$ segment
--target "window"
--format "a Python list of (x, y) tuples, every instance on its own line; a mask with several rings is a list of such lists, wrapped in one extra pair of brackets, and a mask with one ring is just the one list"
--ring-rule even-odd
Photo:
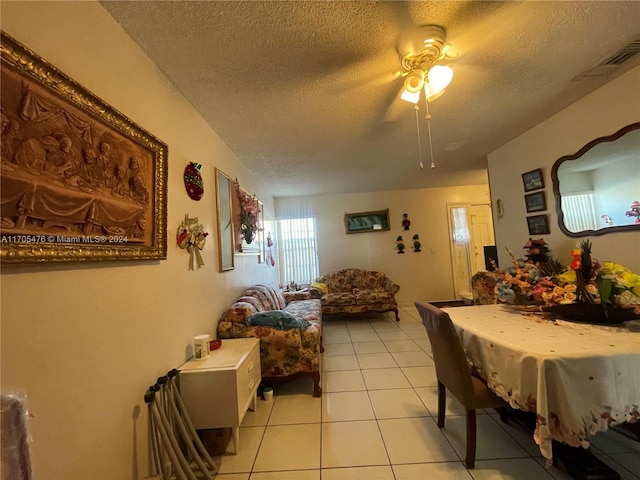
[(319, 275), (317, 251), (317, 238), (316, 221), (312, 213), (311, 203), (308, 199), (300, 198), (277, 198), (275, 202), (276, 214), (276, 224), (280, 257), (280, 274), (281, 282), (285, 283), (294, 282), (298, 284), (311, 284)]
[(594, 204), (594, 197), (593, 193), (585, 193), (581, 194), (562, 195), (562, 210), (564, 214), (564, 220), (566, 228), (572, 232), (577, 232), (587, 230), (593, 230), (597, 229), (597, 221)]

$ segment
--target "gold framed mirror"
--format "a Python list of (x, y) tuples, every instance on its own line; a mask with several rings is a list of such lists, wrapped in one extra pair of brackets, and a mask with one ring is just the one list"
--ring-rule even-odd
[(216, 193), (217, 223), (218, 229), (218, 245), (219, 271), (224, 272), (234, 269), (234, 229), (232, 213), (232, 183), (229, 177), (215, 167)]

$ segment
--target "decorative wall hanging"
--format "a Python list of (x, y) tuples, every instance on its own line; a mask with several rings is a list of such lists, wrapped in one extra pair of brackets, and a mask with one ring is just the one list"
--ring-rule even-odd
[(249, 193), (240, 187), (237, 178), (235, 182), (236, 197), (233, 204), (234, 219), (238, 219), (238, 223), (236, 227), (236, 251), (242, 253), (256, 255), (260, 255), (260, 249), (258, 240), (258, 234), (263, 228), (260, 219), (260, 203), (255, 195)]
[(182, 249), (186, 249), (189, 254), (189, 265), (188, 270), (194, 271), (194, 258), (198, 269), (205, 265), (200, 252), (204, 247), (208, 233), (204, 231), (204, 226), (198, 223), (198, 217), (193, 218), (189, 218), (188, 214), (185, 214), (185, 218), (177, 230), (177, 245)]
[(358, 213), (346, 213), (344, 218), (347, 234), (358, 233), (363, 233), (377, 231), (386, 231), (390, 230), (389, 223), (389, 209), (378, 211), (374, 211)]
[(397, 253), (399, 254), (403, 254), (405, 249), (405, 246), (403, 242), (403, 238), (402, 236), (398, 236), (396, 240), (396, 245)]
[(3, 264), (24, 263), (165, 259), (167, 250), (166, 209), (167, 146), (8, 35), (1, 33), (1, 111), (0, 212), (0, 256)]
[(233, 218), (232, 213), (232, 192), (233, 188), (230, 178), (216, 168), (215, 170), (216, 186), (216, 198), (217, 218), (219, 269), (220, 273), (234, 268), (234, 243), (235, 239)]
[(409, 230), (410, 228), (411, 221), (408, 219), (408, 215), (409, 214), (405, 213), (403, 215), (402, 225), (404, 230)]
[(191, 162), (185, 167), (184, 174), (184, 182), (187, 193), (192, 200), (198, 201), (202, 198), (204, 191), (203, 180), (200, 171), (202, 164)]
[(421, 245), (420, 241), (419, 236), (418, 234), (415, 234), (412, 239), (413, 240), (413, 244), (414, 252), (421, 252)]
[(268, 232), (268, 234), (266, 238), (266, 242), (267, 248), (266, 259), (267, 263), (271, 266), (275, 266), (275, 262), (274, 255), (272, 250), (274, 246), (271, 236), (271, 232)]

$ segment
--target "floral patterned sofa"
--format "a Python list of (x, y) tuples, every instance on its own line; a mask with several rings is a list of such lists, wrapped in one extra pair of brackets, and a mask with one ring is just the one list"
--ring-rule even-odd
[[(319, 299), (312, 299), (309, 294), (305, 299), (287, 301), (278, 287), (267, 285), (254, 285), (245, 290), (234, 303), (223, 312), (218, 323), (218, 335), (220, 339), (255, 337), (260, 339), (261, 367), (263, 382), (273, 382), (287, 380), (303, 376), (311, 376), (314, 383), (313, 396), (321, 396), (320, 377), (320, 356), (322, 348), (321, 304)], [(282, 330), (268, 326), (252, 326), (247, 323), (247, 318), (256, 313), (280, 309), (311, 324), (305, 329), (295, 328)]]
[(395, 313), (395, 318), (399, 322), (397, 302), (394, 298), (400, 287), (381, 272), (364, 270), (353, 268), (347, 268), (319, 277), (313, 285), (322, 292), (321, 301), (323, 314), (359, 314), (369, 312), (384, 312), (391, 311)]

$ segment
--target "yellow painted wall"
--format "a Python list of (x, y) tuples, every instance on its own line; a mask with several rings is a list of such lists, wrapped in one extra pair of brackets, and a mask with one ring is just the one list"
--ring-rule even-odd
[[(488, 185), (466, 186), (321, 196), (312, 196), (314, 212), (317, 217), (320, 274), (325, 274), (342, 268), (353, 267), (383, 271), (401, 287), (396, 297), (399, 304), (412, 304), (416, 300), (441, 301), (455, 299), (450, 250), (447, 203), (490, 204)], [(389, 208), (391, 230), (387, 231), (352, 234), (346, 234), (343, 214), (381, 210)], [(415, 233), (421, 238), (422, 252), (413, 252), (411, 239)], [(404, 255), (397, 254), (396, 237), (402, 235), (406, 247)], [(409, 231), (403, 230), (402, 221), (405, 212), (412, 223)], [(437, 170), (424, 173), (437, 175)]]
[[(34, 477), (43, 480), (121, 480), (147, 477), (147, 420), (143, 394), (156, 378), (186, 361), (193, 336), (202, 333), (214, 334), (218, 315), (248, 285), (267, 282), (277, 283), (277, 269), (258, 263), (256, 256), (236, 257), (236, 270), (218, 274), (214, 166), (219, 168), (265, 202), (267, 219), (272, 219), (273, 203), (270, 192), (253, 177), (183, 97), (172, 87), (155, 66), (97, 2), (2, 2), (2, 29), (168, 145), (168, 260), (160, 261), (1, 268), (1, 392), (24, 392), (33, 417), (28, 421)], [(175, 245), (175, 232), (185, 213), (198, 217), (210, 235), (203, 253), (205, 265), (200, 271), (188, 272), (188, 254)], [(201, 163), (205, 187), (205, 195), (199, 203), (189, 199), (183, 186), (183, 170), (189, 161)]]

